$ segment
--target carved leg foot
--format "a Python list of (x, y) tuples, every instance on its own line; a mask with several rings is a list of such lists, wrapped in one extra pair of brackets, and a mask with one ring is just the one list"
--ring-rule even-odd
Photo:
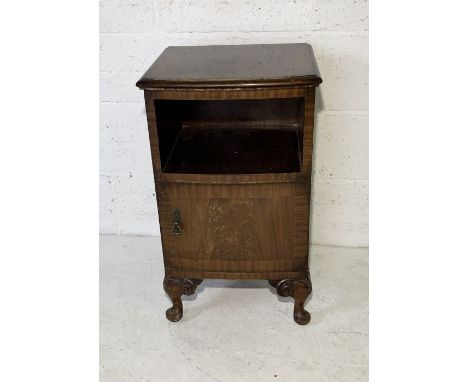
[(169, 321), (176, 322), (180, 320), (183, 316), (183, 307), (181, 299), (181, 295), (194, 295), (196, 288), (202, 281), (197, 279), (190, 279), (171, 277), (165, 277), (164, 279), (163, 286), (165, 291), (171, 299), (173, 306), (166, 311), (166, 316)]
[(295, 301), (294, 308), (294, 319), (297, 324), (301, 325), (305, 325), (309, 323), (311, 318), (309, 312), (304, 309), (304, 305), (305, 301), (312, 291), (312, 287), (311, 282), (309, 276), (305, 279), (295, 280), (287, 279), (279, 281), (275, 280), (269, 280), (270, 285), (276, 288), (278, 295), (285, 297), (293, 297)]

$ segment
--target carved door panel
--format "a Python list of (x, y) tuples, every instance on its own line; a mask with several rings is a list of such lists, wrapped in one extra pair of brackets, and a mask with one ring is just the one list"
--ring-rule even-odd
[(269, 185), (222, 185), (166, 184), (161, 187), (159, 199), (160, 221), (167, 267), (179, 270), (184, 269), (212, 271), (225, 271), (248, 272), (264, 263), (275, 261), (283, 262), (294, 257), (294, 232), (295, 190), (294, 185), (287, 184)]

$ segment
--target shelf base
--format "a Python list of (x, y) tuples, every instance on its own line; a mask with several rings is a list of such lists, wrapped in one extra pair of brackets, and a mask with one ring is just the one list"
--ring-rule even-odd
[(165, 173), (214, 174), (248, 174), (300, 172), (301, 170), (297, 130), (293, 128), (274, 128), (249, 126), (247, 127), (231, 128), (183, 127), (173, 147), (163, 171)]

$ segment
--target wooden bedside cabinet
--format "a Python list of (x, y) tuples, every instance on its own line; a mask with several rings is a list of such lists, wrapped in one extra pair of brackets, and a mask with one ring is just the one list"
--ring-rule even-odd
[(165, 271), (164, 288), (174, 305), (165, 312), (170, 321), (181, 320), (183, 312), (181, 295), (192, 295), (203, 279), (266, 279), (276, 288), (279, 295), (294, 297), (294, 320), (299, 324), (308, 324), (311, 315), (304, 309), (304, 302), (312, 290), (308, 267), (310, 202), (315, 90), (321, 82), (311, 48), (308, 44), (272, 44), (260, 45), (170, 47), (165, 50), (137, 83), (138, 87), (144, 90), (150, 143), (162, 241)]

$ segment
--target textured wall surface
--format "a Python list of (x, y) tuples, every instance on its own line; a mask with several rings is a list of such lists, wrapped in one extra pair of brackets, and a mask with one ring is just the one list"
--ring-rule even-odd
[(161, 0), (100, 0), (100, 228), (102, 233), (119, 233), (143, 235), (159, 235), (155, 198), (143, 96), (143, 92), (135, 87), (135, 82), (166, 46), (173, 45), (196, 45), (304, 42), (312, 45), (324, 81), (318, 92), (314, 163), (312, 213), (312, 243), (359, 246), (368, 246), (368, 2), (363, 0)]

